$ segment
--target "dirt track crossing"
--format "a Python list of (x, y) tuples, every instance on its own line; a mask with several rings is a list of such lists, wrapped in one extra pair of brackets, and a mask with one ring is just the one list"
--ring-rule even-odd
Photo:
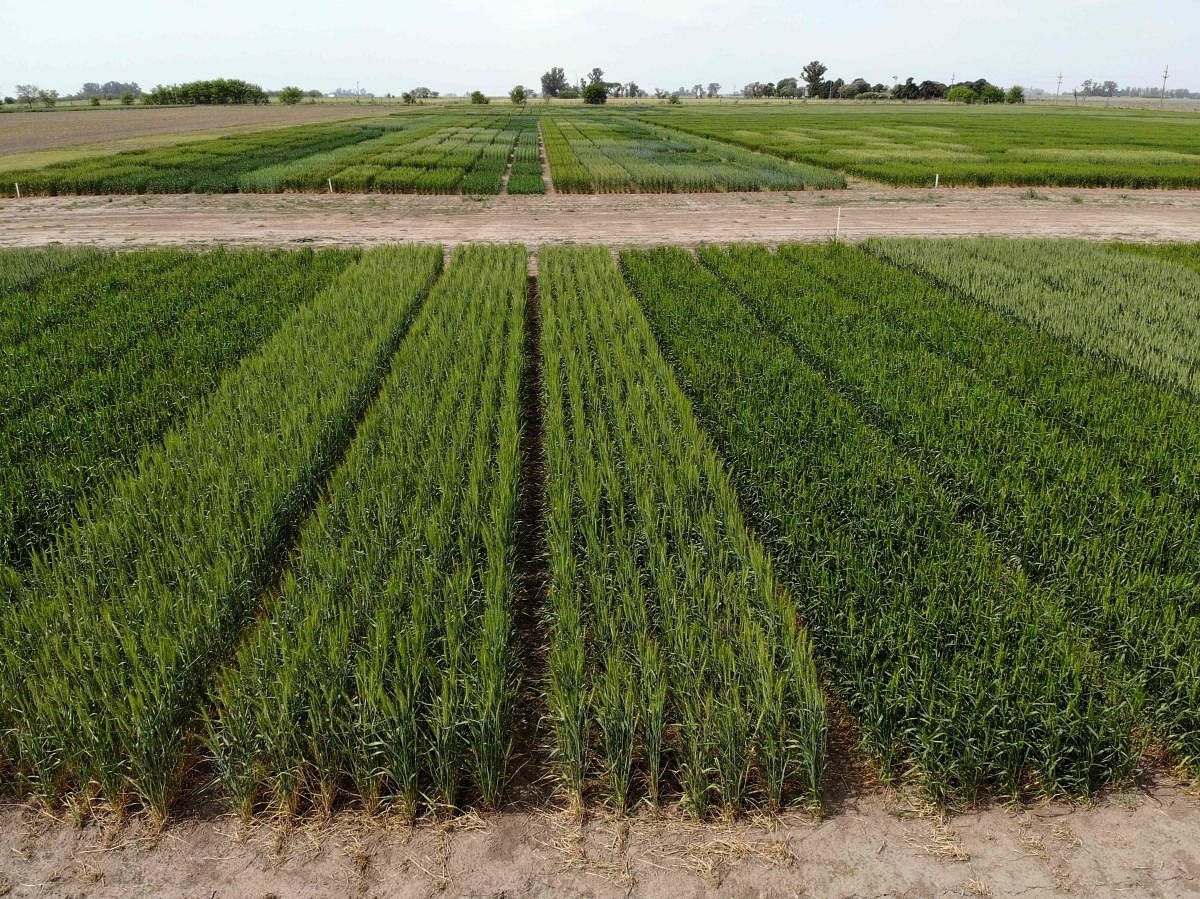
[(1200, 192), (1045, 189), (982, 189), (900, 190), (856, 187), (846, 191), (672, 195), (564, 195), (529, 197), (406, 196), (402, 195), (183, 195), (32, 198), (0, 200), (0, 246), (33, 246), (56, 242), (114, 247), (172, 244), (331, 245), (430, 242), (451, 246), (467, 242), (520, 242), (532, 247), (557, 243), (601, 243), (617, 246), (826, 240), (836, 235), (850, 241), (885, 235), (938, 236), (996, 235), (1087, 238), (1097, 240), (1200, 241)]

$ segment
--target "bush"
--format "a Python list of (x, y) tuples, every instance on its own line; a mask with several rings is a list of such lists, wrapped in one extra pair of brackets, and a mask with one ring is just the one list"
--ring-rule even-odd
[(669, 104), (676, 105), (681, 105), (681, 100), (679, 94), (673, 94), (668, 96), (667, 101)]
[(478, 90), (474, 90), (470, 95), (470, 103), (480, 105), (487, 104), (491, 101), (484, 93)]
[(964, 85), (959, 85), (950, 89), (946, 95), (946, 99), (951, 102), (960, 103), (975, 103), (979, 97), (973, 89)]
[(866, 91), (857, 94), (853, 99), (866, 100), (871, 100), (890, 99), (892, 94), (888, 91)]
[(527, 101), (528, 97), (528, 93), (525, 87), (521, 85), (516, 85), (510, 92), (509, 97), (513, 104), (518, 105), (524, 105)]
[(1004, 103), (1006, 96), (1003, 89), (995, 85), (988, 84), (983, 89), (979, 96), (980, 102), (987, 104)]
[(583, 92), (583, 97), (584, 103), (588, 104), (597, 105), (606, 103), (608, 98), (607, 88), (602, 83), (594, 83), (588, 85)]
[(90, 106), (97, 107), (101, 105), (101, 100), (99, 96), (91, 96), (90, 99)]
[(563, 99), (579, 99), (580, 93), (578, 89), (574, 87), (569, 87), (561, 90), (558, 95), (558, 98)]
[(131, 91), (126, 91), (121, 94), (120, 101), (121, 104), (126, 106), (134, 104), (134, 95)]
[(304, 96), (304, 92), (297, 86), (285, 86), (280, 90), (278, 95), (280, 103), (287, 105), (294, 105), (299, 103)]
[(1019, 85), (1013, 85), (1008, 91), (1005, 97), (1005, 101), (1009, 104), (1022, 104), (1026, 101), (1023, 87)]

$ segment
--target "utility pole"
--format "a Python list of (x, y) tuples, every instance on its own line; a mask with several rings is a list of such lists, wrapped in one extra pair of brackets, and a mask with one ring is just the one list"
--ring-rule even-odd
[(1160, 109), (1165, 103), (1165, 93), (1166, 85), (1169, 75), (1169, 66), (1165, 66), (1164, 71), (1162, 76), (1163, 80), (1162, 87), (1162, 91), (1160, 97)]
[(1061, 86), (1064, 78), (1063, 74), (1060, 69), (1057, 79), (1056, 99), (1061, 98)]

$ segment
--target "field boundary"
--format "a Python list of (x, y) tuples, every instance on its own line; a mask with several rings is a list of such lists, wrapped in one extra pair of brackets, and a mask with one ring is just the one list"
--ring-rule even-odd
[(598, 243), (617, 247), (749, 242), (772, 244), (795, 241), (860, 240), (873, 236), (962, 236), (1066, 237), (1096, 240), (1193, 241), (1200, 239), (1200, 191), (1029, 190), (989, 189), (804, 191), (771, 193), (555, 195), (472, 198), (453, 196), (271, 194), (214, 196), (193, 195), (45, 198), (0, 201), (0, 247), (31, 247), (55, 243), (116, 248), (163, 245), (356, 246), (418, 242), (453, 246), (475, 242), (522, 243), (531, 248), (564, 243)]

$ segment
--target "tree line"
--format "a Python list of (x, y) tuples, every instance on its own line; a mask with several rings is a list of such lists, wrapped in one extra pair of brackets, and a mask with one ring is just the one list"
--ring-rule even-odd
[(267, 93), (261, 86), (238, 79), (217, 78), (219, 79), (200, 80), (176, 85), (159, 85), (143, 96), (143, 102), (156, 105), (181, 104), (261, 104), (269, 102)]
[(946, 100), (969, 103), (1024, 103), (1024, 89), (1018, 85), (1005, 89), (991, 83), (986, 78), (949, 84), (927, 79), (918, 83), (912, 76), (901, 82), (897, 79), (891, 89), (882, 83), (872, 83), (861, 77), (850, 80), (826, 78), (828, 68), (817, 59), (802, 67), (800, 78), (788, 77), (775, 81), (751, 82), (743, 87), (742, 96), (749, 98), (779, 97), (783, 98), (848, 99)]

